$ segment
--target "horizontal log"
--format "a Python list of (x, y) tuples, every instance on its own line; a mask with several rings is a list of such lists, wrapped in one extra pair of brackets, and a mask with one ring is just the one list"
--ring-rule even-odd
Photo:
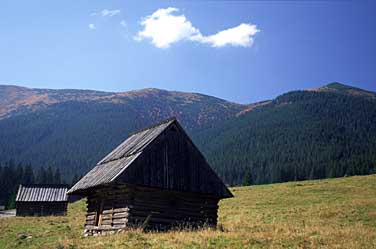
[(126, 218), (118, 218), (120, 219), (115, 219), (111, 222), (114, 224), (124, 224), (128, 222), (128, 219)]
[(114, 210), (114, 213), (128, 212), (130, 209), (129, 207), (125, 207), (123, 208), (114, 208), (113, 212)]
[(115, 224), (117, 225), (113, 225), (112, 228), (115, 229), (123, 229), (127, 227), (127, 225), (125, 224)]
[(102, 213), (103, 215), (108, 214), (112, 214), (113, 213), (113, 209), (111, 208), (112, 209), (107, 209), (102, 211)]
[(129, 216), (129, 213), (128, 212), (125, 212), (121, 213), (115, 213), (112, 217), (114, 218), (112, 219), (121, 218), (125, 218)]
[(115, 208), (111, 207), (111, 208), (103, 210), (102, 213), (103, 214), (107, 214), (120, 213), (129, 211), (129, 208), (127, 207)]
[(86, 220), (95, 220), (96, 216), (97, 215), (86, 215)]
[(112, 219), (112, 214), (102, 214), (101, 217), (103, 219)]
[(100, 229), (104, 229), (102, 230), (111, 229), (112, 229), (112, 225), (104, 224), (97, 227)]
[(111, 225), (112, 224), (112, 220), (111, 219), (109, 220), (102, 220), (101, 222), (101, 226), (104, 225)]
[(86, 220), (85, 225), (95, 225), (95, 221), (93, 220), (89, 220), (91, 221), (87, 221)]

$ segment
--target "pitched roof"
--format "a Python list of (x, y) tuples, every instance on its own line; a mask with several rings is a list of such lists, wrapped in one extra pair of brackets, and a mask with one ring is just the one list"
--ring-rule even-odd
[(173, 119), (169, 119), (160, 123), (134, 133), (121, 144), (110, 153), (97, 164), (98, 165), (104, 164), (122, 158), (131, 156), (143, 151), (144, 148), (157, 137), (171, 124), (177, 120)]
[(68, 201), (68, 197), (67, 193), (68, 187), (67, 185), (20, 185), (18, 191), (16, 198), (16, 202), (64, 202)]
[[(205, 164), (202, 169), (204, 181), (207, 181), (207, 184), (214, 184), (210, 187), (217, 190), (209, 192), (204, 190), (199, 186), (195, 186), (197, 191), (207, 194), (213, 194), (221, 198), (232, 197), (231, 193), (223, 183), (219, 177), (215, 174), (201, 154), (181, 127), (175, 118), (165, 121), (132, 134), (122, 143), (110, 153), (97, 163), (97, 165), (90, 171), (68, 191), (68, 194), (81, 192), (81, 193), (90, 188), (107, 184), (117, 181), (120, 176), (134, 171), (130, 170), (126, 170), (132, 165), (138, 166), (135, 162), (142, 155), (146, 148), (154, 141), (165, 131), (174, 126), (183, 132), (185, 136), (204, 160)], [(204, 179), (207, 175), (210, 179)], [(132, 182), (124, 182), (128, 183), (132, 184)]]
[(68, 192), (69, 193), (79, 190), (87, 189), (96, 186), (112, 182), (118, 176), (140, 155), (144, 148), (158, 136), (167, 127), (176, 119), (170, 119), (163, 122), (132, 134), (122, 143), (100, 161), (98, 162), (96, 166), (74, 185)]
[(67, 192), (71, 193), (77, 190), (82, 190), (86, 189), (100, 185), (112, 182), (119, 175), (140, 155), (140, 151), (138, 153), (116, 160), (106, 162), (102, 164), (98, 164), (82, 178)]

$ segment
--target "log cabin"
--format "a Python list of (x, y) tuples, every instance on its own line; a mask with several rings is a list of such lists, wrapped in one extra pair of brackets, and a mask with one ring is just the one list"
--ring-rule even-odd
[(87, 212), (84, 233), (88, 235), (101, 234), (123, 230), (129, 227), (138, 227), (163, 230), (178, 226), (198, 227), (203, 225), (216, 226), (218, 214), (218, 204), (221, 199), (233, 197), (230, 191), (209, 165), (204, 157), (175, 118), (173, 118), (134, 133), (104, 158), (69, 190), (67, 194), (77, 194), (87, 197)]
[(65, 215), (67, 214), (68, 197), (67, 193), (68, 189), (68, 185), (60, 185), (44, 184), (42, 185), (35, 184), (31, 185), (20, 185), (18, 191), (16, 198), (16, 216), (34, 216)]

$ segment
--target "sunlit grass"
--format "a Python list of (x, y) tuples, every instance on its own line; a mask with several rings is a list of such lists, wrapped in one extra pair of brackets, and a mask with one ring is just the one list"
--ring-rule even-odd
[(147, 232), (139, 230), (133, 230), (120, 234), (96, 237), (83, 237), (83, 228), (85, 208), (85, 203), (81, 201), (70, 205), (67, 217), (20, 217), (0, 219), (0, 248), (175, 248), (376, 248), (376, 175), (325, 180), (297, 182), (279, 184), (232, 188), (235, 198), (223, 200), (220, 204), (220, 214), (219, 221), (221, 228), (216, 230), (208, 228), (196, 231)]

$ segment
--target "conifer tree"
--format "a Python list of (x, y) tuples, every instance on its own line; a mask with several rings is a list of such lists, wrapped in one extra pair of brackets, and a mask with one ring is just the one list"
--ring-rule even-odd
[(54, 182), (52, 183), (56, 184), (60, 184), (61, 182), (61, 177), (59, 168), (57, 168), (54, 175)]
[(253, 182), (251, 170), (250, 168), (247, 168), (244, 175), (243, 182), (243, 186), (249, 186), (253, 184)]

